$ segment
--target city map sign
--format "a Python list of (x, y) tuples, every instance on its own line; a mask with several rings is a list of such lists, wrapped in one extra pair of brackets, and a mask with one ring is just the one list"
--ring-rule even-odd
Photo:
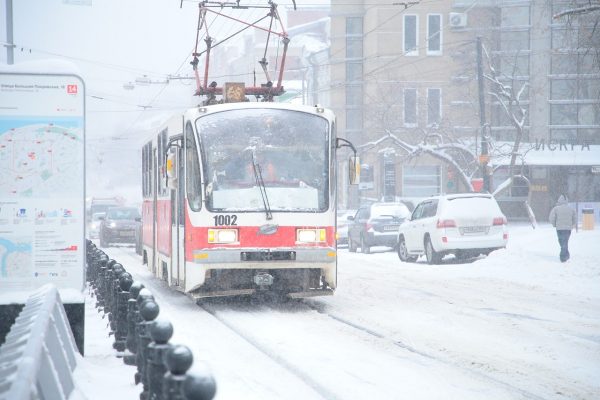
[(84, 140), (85, 122), (84, 83), (78, 76), (73, 75), (0, 72), (0, 292), (31, 290), (47, 283), (55, 284), (62, 292), (66, 289), (83, 290), (85, 245), (84, 232), (85, 214), (85, 144)]

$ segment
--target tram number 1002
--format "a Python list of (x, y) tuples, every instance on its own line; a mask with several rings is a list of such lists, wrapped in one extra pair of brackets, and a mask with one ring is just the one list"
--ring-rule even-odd
[(217, 215), (213, 217), (215, 226), (224, 226), (237, 225), (237, 215)]

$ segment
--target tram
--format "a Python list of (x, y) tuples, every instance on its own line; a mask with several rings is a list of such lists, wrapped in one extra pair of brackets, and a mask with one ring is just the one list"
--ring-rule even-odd
[[(197, 86), (195, 94), (206, 99), (200, 105), (173, 116), (147, 140), (142, 149), (142, 183), (143, 193), (142, 222), (142, 255), (150, 270), (173, 287), (195, 298), (252, 294), (269, 291), (295, 298), (332, 294), (337, 285), (336, 212), (336, 150), (344, 146), (354, 150), (348, 165), (351, 184), (358, 183), (360, 167), (355, 148), (347, 140), (336, 137), (335, 116), (330, 110), (317, 106), (299, 106), (272, 101), (284, 92), (282, 81), (289, 39), (281, 21), (276, 4), (239, 6), (239, 2), (203, 2), (199, 3), (197, 32), (192, 64)], [(243, 82), (227, 82), (220, 88), (216, 81), (208, 82), (211, 50), (222, 42), (213, 42), (207, 15), (226, 20), (231, 28), (241, 27), (232, 37), (252, 27), (266, 33), (264, 54), (259, 63), (265, 75), (264, 83), (249, 87)], [(268, 45), (272, 35), (280, 38), (283, 49), (277, 80), (272, 80), (267, 59)], [(262, 9), (266, 14), (257, 21), (249, 22), (228, 15), (225, 11), (240, 12), (249, 8)], [(198, 67), (201, 55), (205, 64), (202, 78)], [(199, 49), (200, 43), (207, 44), (204, 52)]]
[[(250, 294), (263, 291), (272, 291), (294, 298), (333, 294), (337, 284), (336, 223), (336, 148), (351, 145), (343, 139), (337, 139), (334, 114), (326, 108), (267, 102), (238, 102), (200, 106), (170, 118), (142, 148), (143, 188), (142, 227), (143, 259), (155, 276), (165, 280), (171, 286), (196, 298)], [(352, 184), (357, 180), (358, 160), (354, 154), (348, 162)]]

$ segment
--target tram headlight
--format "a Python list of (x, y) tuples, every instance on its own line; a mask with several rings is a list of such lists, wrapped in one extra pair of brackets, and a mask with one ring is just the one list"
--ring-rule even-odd
[(305, 243), (326, 242), (326, 229), (297, 229), (296, 241), (301, 243)]
[(234, 243), (238, 242), (238, 233), (237, 229), (208, 229), (208, 243), (223, 244)]

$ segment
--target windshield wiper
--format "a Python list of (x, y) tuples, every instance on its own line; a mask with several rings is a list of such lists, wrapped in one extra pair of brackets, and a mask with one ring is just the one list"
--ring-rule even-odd
[(252, 156), (252, 160), (253, 170), (257, 186), (258, 186), (261, 194), (261, 196), (265, 210), (267, 220), (272, 220), (272, 214), (262, 174), (261, 168), (256, 159), (254, 150), (251, 154)]

